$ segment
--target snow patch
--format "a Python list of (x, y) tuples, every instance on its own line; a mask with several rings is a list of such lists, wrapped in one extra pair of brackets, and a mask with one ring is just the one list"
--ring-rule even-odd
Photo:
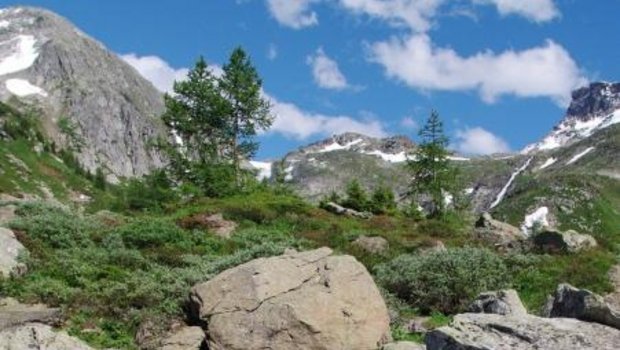
[(4, 83), (8, 91), (17, 96), (22, 97), (31, 95), (36, 94), (44, 97), (48, 96), (47, 92), (43, 89), (30, 83), (29, 81), (22, 79), (9, 79)]
[(524, 171), (529, 165), (533, 158), (534, 157), (531, 157), (519, 168), (514, 172), (512, 174), (508, 181), (497, 196), (494, 202), (491, 204), (490, 209), (491, 209), (497, 206), (503, 199), (507, 191), (511, 185), (518, 175)]
[(464, 192), (466, 195), (470, 195), (474, 193), (473, 192), (476, 190), (473, 188), (466, 188), (464, 191)]
[(9, 52), (8, 56), (0, 57), (0, 75), (4, 75), (24, 70), (30, 67), (34, 63), (38, 56), (38, 53), (35, 47), (36, 39), (31, 35), (18, 35), (17, 37), (0, 43), (0, 52)]
[(267, 179), (271, 178), (272, 172), (272, 163), (270, 162), (254, 161), (250, 161), (251, 165), (258, 170), (257, 179), (260, 180)]
[(445, 191), (442, 191), (443, 196), (444, 206), (448, 207), (448, 206), (452, 205), (454, 200), (454, 196), (450, 193)]
[(539, 167), (539, 170), (542, 170), (554, 164), (557, 160), (556, 158), (551, 157), (546, 160), (544, 164)]
[(344, 145), (340, 145), (338, 142), (334, 142), (324, 147), (323, 149), (316, 151), (316, 153), (322, 153), (335, 151), (340, 150), (347, 150), (351, 148), (353, 146), (362, 142), (364, 141), (361, 139), (356, 139)]
[(398, 163), (407, 161), (408, 158), (406, 152), (402, 152), (395, 154), (385, 153), (378, 150), (367, 152), (362, 152), (365, 154), (377, 156), (388, 162), (394, 163)]
[(548, 207), (544, 206), (539, 208), (532, 213), (525, 216), (525, 220), (521, 227), (522, 232), (527, 235), (533, 233), (532, 230), (535, 226), (539, 225), (543, 227), (549, 226), (547, 218), (549, 212)]
[(293, 174), (292, 174), (294, 170), (294, 166), (293, 165), (289, 165), (284, 171), (285, 171), (285, 176), (284, 180), (286, 181), (290, 181), (293, 180)]
[(567, 162), (566, 165), (569, 165), (574, 163), (584, 156), (589, 153), (596, 148), (594, 147), (588, 147), (588, 148), (576, 155)]
[(454, 161), (469, 161), (470, 159), (468, 158), (456, 156), (448, 156), (447, 159)]
[(9, 27), (10, 26), (10, 22), (6, 20), (1, 20), (0, 23), (0, 29), (4, 29)]

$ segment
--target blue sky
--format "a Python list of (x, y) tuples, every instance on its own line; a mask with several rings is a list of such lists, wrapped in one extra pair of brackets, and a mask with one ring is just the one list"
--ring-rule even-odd
[(280, 156), (292, 149), (335, 133), (351, 130), (378, 136), (400, 134), (416, 137), (417, 129), (432, 109), (438, 109), (455, 149), (463, 153), (481, 154), (519, 149), (545, 135), (562, 117), (572, 89), (589, 81), (620, 79), (620, 0), (207, 0), (164, 0), (102, 1), (33, 0), (19, 2), (0, 1), (2, 7), (20, 4), (45, 7), (62, 15), (128, 61), (164, 91), (175, 78), (181, 78), (201, 54), (214, 66), (223, 65), (234, 46), (241, 45), (249, 52), (263, 79), (265, 92), (272, 100), (277, 118), (272, 130), (259, 138), (262, 146), (257, 158), (264, 159)]

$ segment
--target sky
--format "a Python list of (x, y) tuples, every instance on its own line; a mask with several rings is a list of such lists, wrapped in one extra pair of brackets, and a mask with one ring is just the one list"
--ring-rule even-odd
[(620, 81), (620, 0), (185, 0), (181, 1), (161, 0), (25, 0), (18, 3), (0, 0), (0, 6), (27, 5), (44, 7), (65, 17), (131, 64), (160, 90), (170, 91), (173, 81), (184, 77), (200, 55), (216, 70), (224, 64), (235, 47), (242, 46), (250, 55), (263, 81), (265, 97), (270, 99), (275, 120), (272, 128), (257, 137), (262, 144), (256, 159), (273, 159), (301, 146), (341, 132), (353, 131), (375, 136), (406, 135), (416, 139), (418, 130), (433, 109), (439, 112), (454, 151), (464, 154), (486, 154), (516, 151), (546, 135), (561, 119), (570, 100), (571, 91), (592, 81)]

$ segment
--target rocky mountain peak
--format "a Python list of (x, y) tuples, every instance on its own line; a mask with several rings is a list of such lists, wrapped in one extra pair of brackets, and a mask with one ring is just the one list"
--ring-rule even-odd
[[(123, 176), (139, 176), (163, 164), (162, 157), (147, 146), (151, 139), (164, 134), (164, 129), (158, 117), (163, 111), (163, 96), (134, 69), (95, 40), (89, 37), (64, 18), (47, 10), (29, 7), (13, 7), (0, 10), (0, 100), (18, 107), (28, 106), (38, 109), (41, 115), (41, 124), (47, 137), (59, 147), (72, 150), (84, 168), (93, 172), (100, 167), (109, 174), (110, 181)], [(67, 133), (66, 127), (71, 126), (71, 132)], [(59, 125), (61, 120), (65, 129)]]
[(620, 109), (620, 83), (600, 82), (594, 82), (588, 86), (575, 90), (572, 95), (572, 101), (567, 112), (567, 118), (576, 118), (582, 120), (588, 120), (596, 117), (605, 116), (612, 113), (616, 110)]

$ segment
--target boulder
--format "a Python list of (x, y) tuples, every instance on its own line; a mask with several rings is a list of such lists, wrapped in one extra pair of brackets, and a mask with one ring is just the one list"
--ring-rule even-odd
[(574, 318), (585, 321), (594, 322), (615, 328), (620, 330), (620, 312), (612, 308), (605, 302), (603, 297), (584, 289), (579, 289), (567, 284), (560, 284), (556, 290), (553, 298), (549, 300), (548, 304), (545, 308), (543, 316), (550, 317), (555, 317)]
[(385, 345), (382, 349), (383, 350), (423, 350), (427, 348), (422, 344), (419, 344), (414, 342), (404, 341), (399, 341), (401, 342), (390, 343)]
[(322, 205), (322, 209), (323, 208), (328, 211), (338, 215), (342, 215), (346, 216), (355, 217), (363, 219), (370, 219), (372, 216), (372, 214), (367, 212), (359, 212), (355, 210), (348, 208), (342, 206), (333, 202), (329, 202)]
[(443, 252), (447, 251), (447, 249), (445, 245), (442, 241), (438, 240), (434, 240), (428, 244), (426, 244), (418, 249), (417, 253), (422, 255), (427, 254), (438, 252)]
[(472, 303), (469, 307), (468, 312), (475, 313), (487, 313), (494, 314), (519, 316), (527, 314), (527, 310), (520, 299), (518, 293), (514, 290), (503, 290), (495, 292), (489, 292), (481, 293)]
[(0, 202), (0, 226), (4, 227), (5, 226), (16, 217), (16, 211), (17, 207), (15, 205), (11, 204), (1, 204)]
[(70, 336), (64, 332), (56, 332), (50, 326), (38, 323), (30, 323), (12, 327), (0, 330), (0, 349), (15, 350), (30, 350), (34, 349), (47, 350), (93, 350), (90, 346), (78, 339)]
[(353, 240), (353, 245), (357, 246), (363, 250), (369, 253), (374, 254), (379, 254), (385, 252), (389, 247), (389, 243), (385, 238), (381, 237), (377, 237), (359, 236), (354, 242)]
[(26, 252), (25, 247), (16, 239), (14, 232), (8, 229), (0, 227), (0, 277), (4, 277), (7, 278), (13, 275), (20, 275), (25, 273), (25, 265), (18, 262), (18, 256)]
[(205, 334), (202, 328), (195, 326), (191, 327), (185, 326), (170, 333), (162, 342), (160, 350), (200, 350), (205, 342)]
[(390, 332), (388, 310), (372, 278), (363, 265), (351, 256), (333, 256), (329, 247), (299, 253), (293, 252), (280, 256), (256, 259), (223, 272), (207, 282), (194, 286), (190, 292), (189, 309), (195, 321), (205, 324), (209, 349), (214, 350), (296, 349), (300, 350), (343, 349), (369, 350), (378, 348), (389, 339)]
[(57, 308), (49, 308), (42, 304), (32, 304), (34, 305), (22, 304), (12, 298), (4, 298), (0, 300), (0, 330), (10, 327), (27, 323), (37, 322), (38, 323), (44, 323), (50, 325), (56, 325), (60, 319), (61, 314), (61, 310)]
[(506, 223), (493, 219), (489, 213), (483, 213), (475, 224), (474, 234), (475, 238), (481, 241), (494, 246), (499, 250), (508, 251), (521, 251), (527, 249), (527, 236), (516, 227)]
[(616, 309), (620, 310), (620, 265), (614, 265), (610, 270), (608, 274), (610, 282), (611, 282), (614, 288), (612, 292), (604, 296), (606, 302), (612, 307)]
[(597, 242), (592, 236), (585, 234), (581, 234), (575, 231), (571, 230), (564, 232), (552, 229), (545, 229), (545, 230), (535, 235), (533, 239), (534, 244), (538, 250), (547, 253), (574, 253), (591, 249), (597, 246)]
[(620, 331), (595, 323), (589, 323), (574, 319), (563, 318), (549, 319), (530, 315), (512, 316), (506, 316), (494, 314), (461, 314), (455, 316), (452, 322), (449, 326), (438, 328), (428, 333), (426, 337), (426, 345), (428, 350), (487, 350), (491, 349), (512, 350), (606, 350), (616, 350), (620, 341)]
[(237, 223), (230, 221), (224, 219), (221, 213), (212, 214), (200, 213), (188, 217), (181, 220), (180, 224), (183, 228), (190, 229), (201, 228), (209, 230), (218, 236), (225, 239), (229, 238), (237, 227)]

